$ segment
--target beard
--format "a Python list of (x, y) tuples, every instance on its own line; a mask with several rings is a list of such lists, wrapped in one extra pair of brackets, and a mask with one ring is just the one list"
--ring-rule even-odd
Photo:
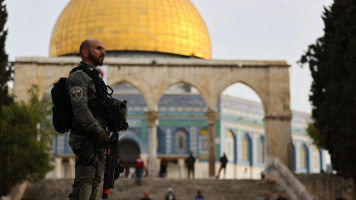
[(88, 56), (91, 61), (97, 66), (102, 66), (103, 65), (103, 61), (100, 61), (99, 58), (103, 57), (104, 59), (104, 56), (95, 57), (94, 54), (93, 56), (89, 50), (89, 56)]

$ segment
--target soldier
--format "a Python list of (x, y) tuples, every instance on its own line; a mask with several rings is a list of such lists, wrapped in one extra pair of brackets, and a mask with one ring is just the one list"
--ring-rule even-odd
[(217, 180), (219, 177), (220, 173), (223, 168), (224, 172), (224, 179), (226, 176), (226, 166), (228, 162), (228, 160), (225, 153), (223, 153), (223, 155), (220, 159), (220, 161), (221, 165), (217, 175), (216, 178)]
[[(99, 185), (103, 176), (105, 165), (105, 151), (110, 149), (110, 142), (109, 137), (105, 130), (107, 125), (105, 120), (105, 115), (103, 107), (104, 98), (107, 93), (105, 84), (99, 76), (100, 72), (96, 67), (102, 65), (106, 54), (104, 46), (100, 41), (93, 39), (89, 39), (82, 42), (80, 46), (80, 55), (82, 60), (78, 66), (77, 70), (72, 70), (67, 80), (67, 87), (71, 102), (74, 115), (73, 127), (70, 132), (69, 143), (72, 150), (76, 156), (75, 175), (74, 183), (72, 187), (72, 192), (69, 196), (71, 200), (96, 200), (99, 192)], [(90, 70), (91, 77), (84, 71), (84, 68)]]
[(186, 159), (185, 161), (188, 171), (188, 178), (190, 178), (190, 174), (192, 174), (193, 179), (194, 177), (194, 171), (195, 157), (193, 156), (193, 152), (191, 151), (189, 155)]

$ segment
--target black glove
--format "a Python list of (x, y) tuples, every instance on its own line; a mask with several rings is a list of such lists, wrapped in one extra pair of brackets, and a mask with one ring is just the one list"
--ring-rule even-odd
[(108, 135), (105, 131), (103, 131), (98, 135), (100, 136), (97, 136), (96, 144), (98, 148), (100, 148), (109, 149), (110, 147), (110, 139)]
[(127, 120), (125, 120), (122, 125), (123, 127), (123, 129), (124, 131), (128, 129), (129, 127), (128, 123), (125, 121)]

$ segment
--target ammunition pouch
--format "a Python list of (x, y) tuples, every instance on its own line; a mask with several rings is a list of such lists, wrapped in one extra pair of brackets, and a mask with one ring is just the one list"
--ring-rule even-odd
[(113, 98), (110, 98), (110, 100), (106, 102), (105, 106), (107, 115), (106, 118), (108, 122), (108, 125), (109, 131), (122, 131), (127, 129), (128, 128), (127, 119), (127, 101), (125, 100), (121, 100)]

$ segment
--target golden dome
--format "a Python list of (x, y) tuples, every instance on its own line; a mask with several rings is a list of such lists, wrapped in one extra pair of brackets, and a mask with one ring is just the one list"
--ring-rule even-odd
[(204, 22), (192, 3), (188, 0), (71, 0), (62, 12), (56, 23), (52, 33), (49, 52), (50, 56), (58, 56), (72, 54), (78, 54), (80, 45), (83, 40), (90, 38), (99, 39), (104, 45), (107, 51), (138, 51), (157, 52), (198, 57), (208, 59), (211, 57), (210, 39)]

